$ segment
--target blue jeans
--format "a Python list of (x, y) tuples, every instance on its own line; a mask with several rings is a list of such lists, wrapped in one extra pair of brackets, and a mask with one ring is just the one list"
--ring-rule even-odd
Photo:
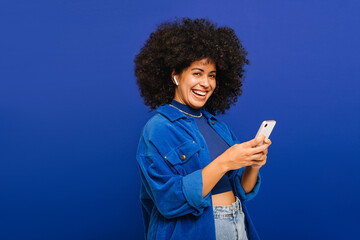
[(216, 240), (248, 240), (245, 228), (244, 215), (242, 209), (240, 200), (236, 196), (236, 201), (232, 205), (226, 206), (213, 206), (215, 223), (216, 233)]

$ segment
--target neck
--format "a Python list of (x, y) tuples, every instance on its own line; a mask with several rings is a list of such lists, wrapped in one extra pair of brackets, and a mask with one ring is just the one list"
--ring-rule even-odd
[(172, 100), (171, 105), (172, 105), (186, 114), (192, 116), (197, 117), (201, 117), (201, 107), (200, 109), (196, 109), (192, 108), (189, 106), (181, 103), (175, 100)]

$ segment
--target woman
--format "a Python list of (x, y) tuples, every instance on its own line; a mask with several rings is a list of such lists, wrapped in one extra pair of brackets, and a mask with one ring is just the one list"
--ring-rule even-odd
[[(135, 59), (135, 73), (143, 101), (152, 109), (157, 109), (156, 115), (151, 118), (145, 126), (138, 146), (137, 157), (142, 180), (141, 197), (146, 239), (259, 239), (243, 202), (250, 200), (257, 194), (260, 183), (259, 169), (266, 163), (267, 148), (272, 142), (263, 136), (240, 144), (230, 129), (214, 115), (223, 112), (236, 102), (241, 93), (241, 89), (245, 64), (248, 64), (247, 54), (232, 29), (225, 27), (217, 27), (207, 20), (185, 18), (179, 21), (164, 23), (151, 35)], [(264, 145), (256, 146), (263, 141)]]

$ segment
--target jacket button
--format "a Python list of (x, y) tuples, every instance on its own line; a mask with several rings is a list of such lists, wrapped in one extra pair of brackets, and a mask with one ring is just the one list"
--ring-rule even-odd
[(212, 125), (215, 125), (215, 123), (212, 119)]
[(182, 159), (180, 160), (185, 160), (186, 158), (185, 154), (184, 156), (183, 154), (180, 158)]

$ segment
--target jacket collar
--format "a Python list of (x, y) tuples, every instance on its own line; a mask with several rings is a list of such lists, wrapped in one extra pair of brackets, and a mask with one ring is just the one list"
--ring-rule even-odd
[(203, 115), (209, 120), (216, 120), (217, 121), (218, 120), (217, 117), (208, 112), (204, 110), (202, 110)]
[[(181, 112), (177, 109), (167, 104), (165, 105), (161, 105), (161, 106), (157, 108), (157, 112), (163, 115), (168, 118), (171, 122), (173, 122), (181, 118), (191, 118), (191, 117)], [(212, 119), (217, 121), (217, 118), (213, 115), (206, 111), (202, 109), (202, 113), (208, 120), (208, 121)]]

